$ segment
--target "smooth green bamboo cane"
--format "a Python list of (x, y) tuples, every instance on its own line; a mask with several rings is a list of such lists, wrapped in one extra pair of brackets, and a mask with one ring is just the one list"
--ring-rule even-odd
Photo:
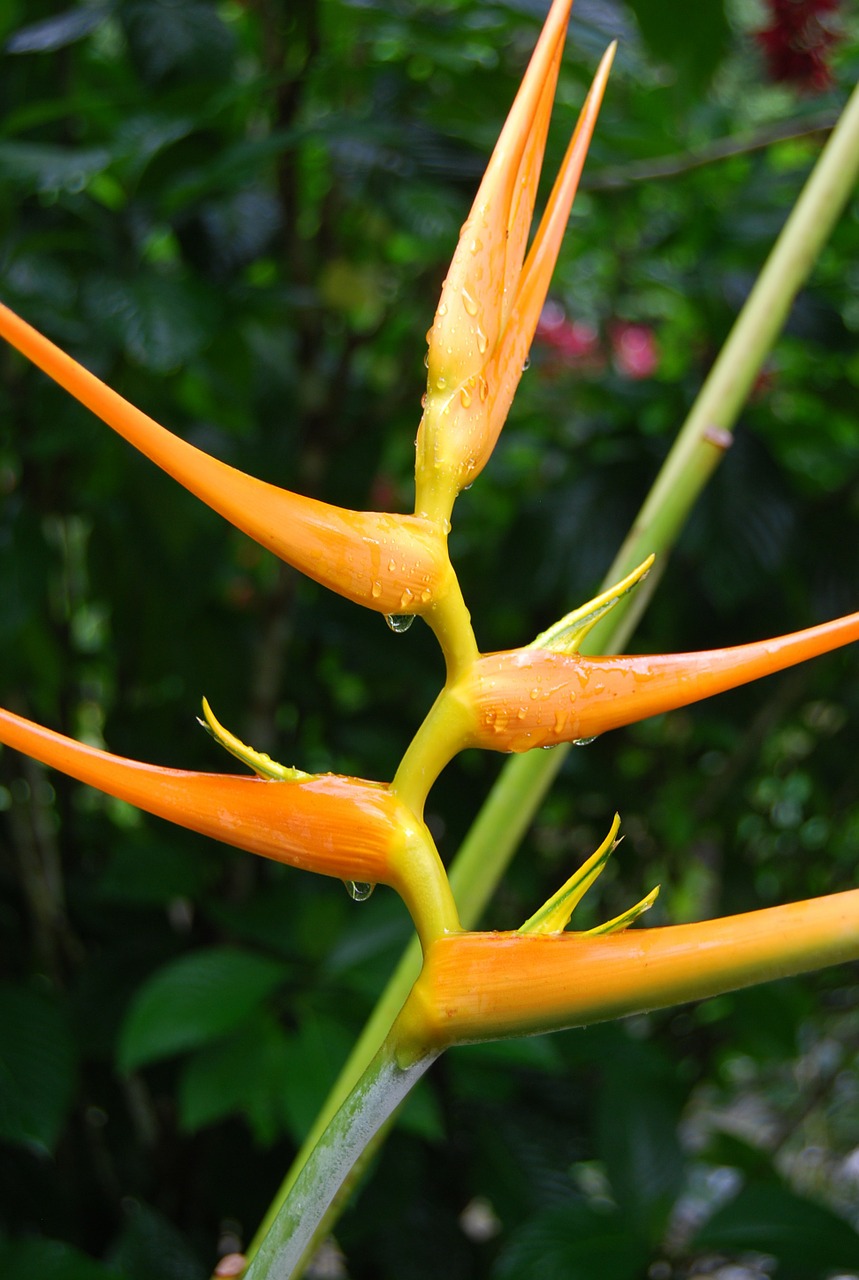
[[(609, 654), (624, 648), (653, 592), (667, 557), (697, 498), (730, 446), (731, 433), (756, 377), (785, 322), (791, 306), (845, 206), (859, 177), (859, 87), (855, 89), (765, 264), (602, 586), (609, 586), (627, 574), (651, 552), (657, 552), (657, 569), (637, 592), (625, 598), (588, 637), (582, 651)], [(451, 867), (450, 878), (464, 928), (474, 927), (570, 749), (561, 745), (550, 752), (534, 752), (510, 759), (503, 769)], [(254, 1258), (279, 1215), (293, 1212), (286, 1202), (305, 1164), (342, 1105), (347, 1102), (381, 1046), (420, 969), (420, 948), (415, 938), (405, 952), (249, 1248), (248, 1257)], [(302, 1272), (277, 1272), (254, 1265), (248, 1279), (261, 1280)], [(373, 1150), (387, 1131), (383, 1122), (368, 1145)], [(302, 1249), (306, 1260), (316, 1234)]]

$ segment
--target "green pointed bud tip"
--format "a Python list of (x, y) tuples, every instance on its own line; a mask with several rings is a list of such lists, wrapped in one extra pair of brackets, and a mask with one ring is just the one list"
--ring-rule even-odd
[(613, 919), (582, 933), (580, 936), (602, 936), (622, 932), (635, 922), (638, 918), (652, 907), (658, 896), (661, 886), (657, 885), (639, 902)]
[(302, 771), (284, 766), (270, 758), (267, 754), (257, 751), (243, 743), (217, 720), (205, 696), (202, 701), (204, 720), (198, 717), (198, 721), (220, 745), (236, 758), (249, 767), (261, 778), (279, 781), (299, 781), (313, 776)]
[(611, 828), (603, 842), (591, 857), (577, 869), (564, 885), (516, 931), (521, 934), (550, 934), (563, 932), (568, 925), (572, 912), (601, 873), (614, 850), (620, 842), (616, 837), (620, 822), (619, 815), (615, 814)]
[(570, 655), (578, 652), (584, 639), (593, 626), (613, 608), (627, 594), (647, 576), (655, 560), (655, 555), (651, 554), (647, 559), (622, 580), (608, 589), (603, 593), (561, 619), (532, 641), (528, 648), (549, 650), (555, 652)]

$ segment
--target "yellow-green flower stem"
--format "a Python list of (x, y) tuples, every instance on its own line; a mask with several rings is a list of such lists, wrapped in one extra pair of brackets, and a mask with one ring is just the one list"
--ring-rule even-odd
[(448, 877), (430, 833), (423, 823), (416, 820), (403, 823), (403, 839), (398, 849), (391, 853), (392, 868), (398, 873), (396, 887), (412, 918), (423, 951), (437, 938), (462, 930), (456, 905)]
[[(582, 651), (608, 653), (622, 650), (648, 602), (666, 562), (666, 557), (698, 496), (723, 457), (738, 414), (799, 290), (843, 209), (859, 176), (859, 87), (851, 97), (736, 322), (626, 540), (603, 582), (607, 589), (654, 551), (658, 564), (645, 583), (592, 630)], [(535, 752), (512, 758), (504, 767), (451, 868), (450, 879), (464, 928), (475, 925), (570, 749), (562, 745), (551, 752)], [(420, 946), (416, 938), (406, 950), (247, 1252), (252, 1257), (258, 1250), (329, 1121), (352, 1091), (381, 1045), (420, 971)], [(441, 495), (436, 496), (432, 514), (443, 521), (450, 518)], [(371, 1145), (379, 1143), (382, 1127)]]
[[(426, 621), (438, 639), (445, 660), (448, 680), (454, 679), (477, 659), (478, 651), (470, 616), (455, 572), (451, 565), (449, 583), (445, 590), (423, 615)], [(443, 526), (449, 530), (449, 521)]]
[(401, 801), (413, 810), (416, 816), (422, 816), (426, 798), (430, 789), (445, 766), (466, 744), (473, 721), (474, 712), (459, 698), (457, 682), (448, 680), (414, 737), (402, 760), (391, 785)]

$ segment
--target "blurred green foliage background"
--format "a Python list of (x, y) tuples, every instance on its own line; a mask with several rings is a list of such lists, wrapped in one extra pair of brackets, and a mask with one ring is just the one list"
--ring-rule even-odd
[[(545, 0), (86, 0), (7, 0), (0, 10), (0, 281), (3, 299), (152, 416), (247, 472), (348, 507), (409, 510), (426, 333), (460, 226), (546, 10)], [(404, 909), (387, 890), (358, 906), (338, 885), (210, 845), (3, 751), (0, 758), (0, 1267), (6, 1280), (205, 1280), (219, 1254), (247, 1242), (411, 931)], [(351, 1211), (320, 1275), (390, 1279), (619, 1280), (859, 1275), (859, 1009), (854, 970), (842, 969), (616, 1025), (451, 1053), (420, 1087)], [(491, 465), (456, 507), (452, 551), (483, 649), (517, 646), (594, 592), (859, 72), (859, 18), (846, 3), (782, 0), (778, 11), (804, 9), (822, 40), (805, 86), (773, 80), (784, 69), (756, 36), (773, 14), (754, 0), (577, 0), (546, 160), (552, 178), (600, 51), (615, 36), (621, 48), (533, 357)], [(194, 718), (202, 695), (242, 738), (287, 763), (387, 780), (440, 685), (441, 657), (422, 624), (404, 635), (285, 569), (175, 485), (9, 350), (0, 350), (0, 703), (123, 755), (189, 768), (230, 769)], [(645, 723), (573, 752), (485, 920), (489, 927), (515, 927), (595, 848), (618, 808), (626, 839), (579, 921), (611, 915), (661, 881), (653, 922), (691, 920), (851, 887), (859, 854), (859, 666), (850, 649), (710, 704)], [(855, 200), (821, 259), (743, 415), (736, 442), (675, 553), (635, 643), (641, 651), (713, 647), (786, 631), (859, 608), (859, 202)], [(432, 794), (428, 820), (449, 860), (498, 771), (499, 758), (468, 752), (449, 768)]]

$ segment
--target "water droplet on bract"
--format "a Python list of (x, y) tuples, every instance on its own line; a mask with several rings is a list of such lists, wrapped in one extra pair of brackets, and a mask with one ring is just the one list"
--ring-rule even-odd
[(392, 573), (396, 571), (396, 562), (393, 558), (388, 561), (388, 571)]
[(469, 250), (473, 257), (483, 248), (482, 243), (479, 238), (473, 238), (469, 244)]
[(372, 583), (371, 594), (374, 599), (378, 599), (382, 593), (382, 585), (380, 581), (377, 580)]
[(486, 353), (488, 342), (486, 334), (478, 327), (475, 331), (475, 336), (477, 344), (478, 350), (481, 355)]
[(372, 894), (375, 888), (375, 884), (368, 882), (342, 881), (350, 897), (357, 902), (362, 902), (367, 900)]
[(591, 744), (594, 740), (595, 742), (597, 735), (572, 740), (572, 746), (585, 746)]
[(463, 408), (469, 408), (471, 404), (472, 398), (470, 392), (464, 386), (460, 391), (460, 400)]
[(446, 302), (441, 302), (437, 309), (437, 316), (444, 317), (447, 313), (448, 308)]
[(407, 615), (385, 615), (385, 620), (389, 628), (398, 635), (408, 631), (414, 620), (414, 615), (411, 614)]
[(446, 379), (441, 376), (437, 378), (436, 383), (437, 389), (440, 391), (444, 390), (446, 386)]
[(463, 288), (461, 292), (462, 301), (466, 311), (472, 317), (476, 316), (478, 312), (478, 304), (468, 291)]
[(420, 403), (422, 408), (426, 408), (427, 401), (428, 397), (426, 392), (421, 397)]
[(530, 368), (531, 358), (529, 354), (524, 360), (522, 368), (523, 372), (527, 371)]
[(485, 402), (488, 394), (488, 385), (484, 377), (480, 376), (478, 379), (478, 389), (481, 402)]

